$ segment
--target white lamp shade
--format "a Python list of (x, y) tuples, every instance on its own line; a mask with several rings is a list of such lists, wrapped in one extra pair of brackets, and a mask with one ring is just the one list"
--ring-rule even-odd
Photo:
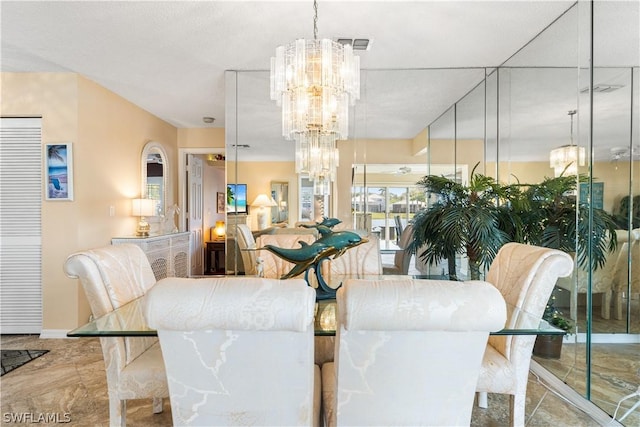
[(277, 206), (275, 202), (272, 198), (269, 197), (265, 194), (260, 194), (254, 200), (251, 206), (262, 207)]
[(146, 217), (155, 215), (155, 209), (156, 201), (152, 199), (132, 199), (132, 215), (135, 216)]

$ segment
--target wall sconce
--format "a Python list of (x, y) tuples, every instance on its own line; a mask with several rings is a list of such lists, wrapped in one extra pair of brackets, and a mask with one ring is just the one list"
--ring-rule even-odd
[(266, 194), (259, 194), (250, 206), (258, 207), (259, 209), (257, 216), (258, 224), (258, 229), (261, 230), (265, 229), (267, 226), (267, 213), (264, 207), (278, 206), (273, 199), (268, 197)]
[(145, 217), (153, 216), (155, 212), (156, 201), (152, 199), (132, 199), (132, 215), (140, 217), (140, 219), (137, 225), (136, 232), (136, 236), (149, 236), (150, 226), (147, 221)]
[(223, 221), (216, 221), (215, 226), (213, 230), (215, 239), (220, 240), (224, 238), (226, 231), (225, 222)]

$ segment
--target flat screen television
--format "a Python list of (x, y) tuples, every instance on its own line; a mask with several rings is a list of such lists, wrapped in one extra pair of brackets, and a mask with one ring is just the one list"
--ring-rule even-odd
[(226, 210), (228, 214), (248, 214), (247, 193), (247, 184), (226, 184), (232, 196), (232, 200), (228, 203)]

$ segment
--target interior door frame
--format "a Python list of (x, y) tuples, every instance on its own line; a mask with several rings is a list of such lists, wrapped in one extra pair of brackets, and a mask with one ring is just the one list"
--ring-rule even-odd
[[(180, 231), (186, 231), (186, 215), (185, 215), (187, 204), (186, 178), (187, 164), (187, 159), (189, 154), (225, 154), (225, 147), (220, 147), (216, 148), (178, 148), (178, 203), (180, 210), (178, 226)], [(225, 178), (226, 176), (226, 166), (225, 168)]]

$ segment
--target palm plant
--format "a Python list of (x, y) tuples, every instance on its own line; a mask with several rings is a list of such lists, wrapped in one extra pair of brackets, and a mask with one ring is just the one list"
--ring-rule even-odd
[(414, 244), (416, 248), (425, 248), (417, 255), (428, 263), (434, 263), (442, 259), (447, 259), (450, 279), (457, 280), (456, 267), (456, 254), (466, 254), (469, 262), (471, 279), (476, 280), (480, 278), (480, 270), (482, 266), (488, 266), (494, 258), (499, 248), (511, 238), (499, 225), (512, 222), (505, 214), (506, 211), (498, 207), (498, 200), (506, 195), (500, 186), (492, 178), (475, 173), (476, 165), (471, 174), (471, 178), (468, 186), (442, 176), (429, 175), (424, 177), (417, 183), (427, 191), (438, 196), (437, 202), (427, 209), (420, 210), (413, 218), (414, 228)]
[(481, 267), (488, 267), (503, 244), (509, 241), (514, 241), (557, 249), (576, 254), (580, 267), (595, 269), (603, 267), (608, 252), (615, 250), (617, 241), (608, 237), (615, 235), (616, 225), (612, 216), (603, 210), (594, 208), (590, 210), (587, 201), (577, 201), (575, 195), (578, 182), (586, 182), (586, 176), (563, 176), (544, 179), (540, 184), (522, 184), (500, 185), (492, 178), (475, 173), (476, 165), (472, 171), (469, 186), (464, 185), (442, 176), (426, 176), (417, 183), (429, 192), (438, 196), (437, 202), (430, 207), (417, 212), (413, 219), (415, 232), (413, 246), (419, 249), (416, 254), (427, 263), (434, 263), (447, 258), (450, 279), (456, 280), (456, 254), (465, 254), (469, 260), (471, 280), (479, 279)]
[[(585, 183), (588, 178), (584, 175), (580, 175), (576, 181), (576, 176), (563, 176), (552, 178), (546, 178), (539, 184), (531, 185), (524, 193), (530, 204), (529, 209), (522, 214), (526, 229), (527, 243), (561, 250), (570, 253), (576, 253), (578, 264), (582, 267), (594, 270), (603, 266), (608, 252), (615, 250), (618, 240), (609, 237), (615, 235), (616, 224), (612, 216), (602, 209), (594, 208), (590, 211), (587, 200), (577, 200), (575, 195), (578, 182)], [(589, 243), (591, 243), (591, 250), (589, 255)]]

